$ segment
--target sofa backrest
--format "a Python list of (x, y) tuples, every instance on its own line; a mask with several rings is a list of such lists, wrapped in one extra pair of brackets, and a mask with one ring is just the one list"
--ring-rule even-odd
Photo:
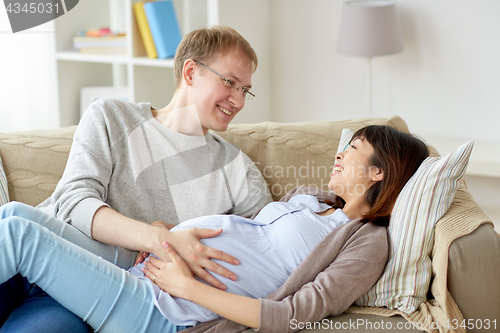
[[(226, 132), (216, 134), (237, 145), (254, 161), (265, 177), (274, 199), (278, 200), (288, 191), (299, 185), (314, 186), (327, 189), (342, 129), (347, 128), (355, 130), (370, 124), (390, 125), (408, 133), (407, 124), (398, 115), (390, 118), (370, 118), (353, 120), (292, 123), (277, 123), (267, 122), (255, 124), (244, 124), (230, 125)], [(19, 201), (35, 206), (50, 196), (62, 175), (66, 164), (76, 126), (59, 129), (4, 133), (0, 133), (0, 155), (3, 161), (8, 183), (10, 200)]]
[(228, 141), (235, 144), (253, 160), (262, 173), (268, 184), (274, 200), (278, 200), (287, 192), (297, 186), (310, 186), (328, 190), (327, 185), (330, 179), (341, 134), (344, 127), (355, 131), (367, 125), (389, 125), (408, 133), (408, 128), (405, 122), (397, 115), (390, 118), (369, 118), (352, 120), (291, 123), (280, 123), (266, 122), (255, 124), (246, 124), (230, 125), (226, 131), (215, 133)]

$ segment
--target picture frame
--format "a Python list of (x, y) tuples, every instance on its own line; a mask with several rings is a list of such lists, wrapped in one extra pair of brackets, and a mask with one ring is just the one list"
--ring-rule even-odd
[(92, 103), (101, 98), (114, 98), (119, 99), (123, 101), (130, 101), (129, 91), (128, 87), (102, 86), (96, 86), (94, 87), (82, 87), (80, 94), (80, 118), (82, 117), (85, 111)]

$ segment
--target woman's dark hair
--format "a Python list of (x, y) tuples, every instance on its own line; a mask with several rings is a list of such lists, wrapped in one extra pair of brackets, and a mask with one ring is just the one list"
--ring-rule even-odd
[[(374, 152), (368, 164), (383, 169), (384, 178), (370, 187), (367, 191), (366, 195), (366, 199), (370, 209), (362, 218), (362, 222), (371, 222), (379, 225), (388, 226), (391, 213), (397, 198), (400, 192), (406, 183), (416, 171), (425, 158), (429, 156), (428, 148), (423, 141), (410, 134), (399, 131), (391, 127), (387, 126), (372, 125), (359, 129), (352, 137), (351, 142), (357, 138), (363, 138), (373, 146)], [(346, 203), (339, 197), (336, 198), (340, 201), (334, 203), (336, 207), (341, 207)]]

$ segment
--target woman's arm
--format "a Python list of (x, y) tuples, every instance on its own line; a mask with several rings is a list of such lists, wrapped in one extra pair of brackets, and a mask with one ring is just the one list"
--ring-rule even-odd
[(384, 270), (388, 255), (387, 231), (385, 227), (380, 227), (370, 223), (364, 224), (357, 230), (353, 229), (356, 223), (362, 224), (358, 221), (353, 221), (342, 227), (337, 228), (322, 241), (297, 268), (281, 287), (261, 301), (261, 314), (258, 330), (264, 332), (275, 333), (294, 332), (298, 330), (290, 325), (291, 321), (304, 323), (319, 321), (328, 316), (341, 314), (359, 297), (368, 291), (378, 279)]
[(192, 285), (186, 289), (185, 298), (202, 306), (218, 314), (223, 317), (243, 325), (256, 329), (259, 325), (260, 309), (260, 300), (230, 293), (209, 286), (194, 279), (192, 281)]
[(170, 260), (169, 262), (164, 261), (153, 258), (145, 262), (147, 268), (144, 269), (145, 275), (163, 290), (173, 296), (184, 298), (200, 305), (216, 313), (225, 318), (252, 328), (257, 328), (259, 324), (260, 310), (260, 300), (229, 293), (209, 286), (195, 279), (187, 266), (182, 259), (168, 243), (164, 241), (163, 246)]

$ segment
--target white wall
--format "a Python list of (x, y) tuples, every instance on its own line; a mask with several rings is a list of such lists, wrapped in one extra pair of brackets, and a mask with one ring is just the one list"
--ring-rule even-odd
[(0, 131), (9, 131), (48, 128), (55, 128), (59, 126), (59, 118), (57, 112), (57, 96), (54, 52), (53, 21), (31, 29), (26, 32), (12, 33), (5, 7), (0, 3)]
[(496, 231), (500, 233), (500, 207), (499, 203), (500, 197), (500, 178), (494, 178), (466, 175), (465, 180), (469, 191), (473, 196), (475, 200), (480, 206), (489, 218), (494, 222)]
[[(373, 78), (374, 116), (400, 115), (409, 124), (410, 130), (424, 136), (437, 135), (459, 138), (470, 138), (500, 142), (500, 20), (500, 0), (397, 0), (404, 40), (404, 51), (399, 54), (373, 58)], [(272, 0), (273, 62), (274, 116), (277, 121), (295, 121), (355, 118), (367, 115), (366, 60), (362, 58), (343, 56), (335, 52), (342, 4), (342, 0)]]
[[(57, 93), (57, 81), (54, 39), (54, 21), (45, 24), (16, 34), (12, 33), (5, 7), (0, 4), (0, 131), (24, 130), (59, 127), (60, 121), (57, 111), (58, 98)], [(269, 48), (271, 35), (270, 30), (270, 2), (266, 0), (253, 0), (250, 6), (248, 1), (220, 0), (220, 23), (232, 26), (251, 42), (260, 59), (258, 71), (254, 74), (253, 81), (258, 98), (248, 103), (244, 111), (236, 118), (235, 123), (247, 123), (271, 120), (271, 73)], [(196, 7), (204, 4), (204, 0), (191, 1)], [(205, 20), (202, 25), (206, 24)]]
[(272, 35), (271, 32), (271, 1), (267, 0), (219, 0), (220, 12), (220, 24), (229, 25), (238, 31), (243, 37), (247, 39), (257, 53), (259, 62), (257, 70), (252, 77), (253, 92), (257, 95), (255, 99), (246, 102), (244, 109), (237, 116), (234, 120), (234, 123), (252, 123), (272, 120), (272, 103), (273, 97), (272, 90), (271, 51), (270, 47)]
[[(406, 120), (412, 131), (425, 136), (434, 135), (500, 142), (500, 93), (500, 19), (500, 0), (397, 0), (402, 25), (405, 50), (400, 54), (373, 58), (374, 115), (379, 116), (399, 114)], [(251, 122), (267, 120), (284, 121), (327, 120), (363, 117), (367, 114), (366, 99), (366, 59), (340, 55), (335, 51), (342, 0), (257, 0), (258, 7), (246, 1), (249, 12), (241, 10), (241, 4), (235, 7), (239, 10), (231, 15), (232, 1), (221, 1), (222, 6), (221, 21), (237, 26), (253, 44), (263, 59), (272, 59), (262, 63), (255, 75), (255, 89), (270, 108), (260, 106), (256, 99), (248, 104), (240, 122)], [(21, 127), (57, 127), (57, 118), (54, 113), (56, 100), (55, 77), (53, 54), (53, 24), (49, 23), (32, 29), (27, 33), (12, 34), (4, 7), (0, 5), (0, 131)], [(260, 13), (251, 12), (257, 7)], [(257, 40), (254, 36), (264, 37)]]

